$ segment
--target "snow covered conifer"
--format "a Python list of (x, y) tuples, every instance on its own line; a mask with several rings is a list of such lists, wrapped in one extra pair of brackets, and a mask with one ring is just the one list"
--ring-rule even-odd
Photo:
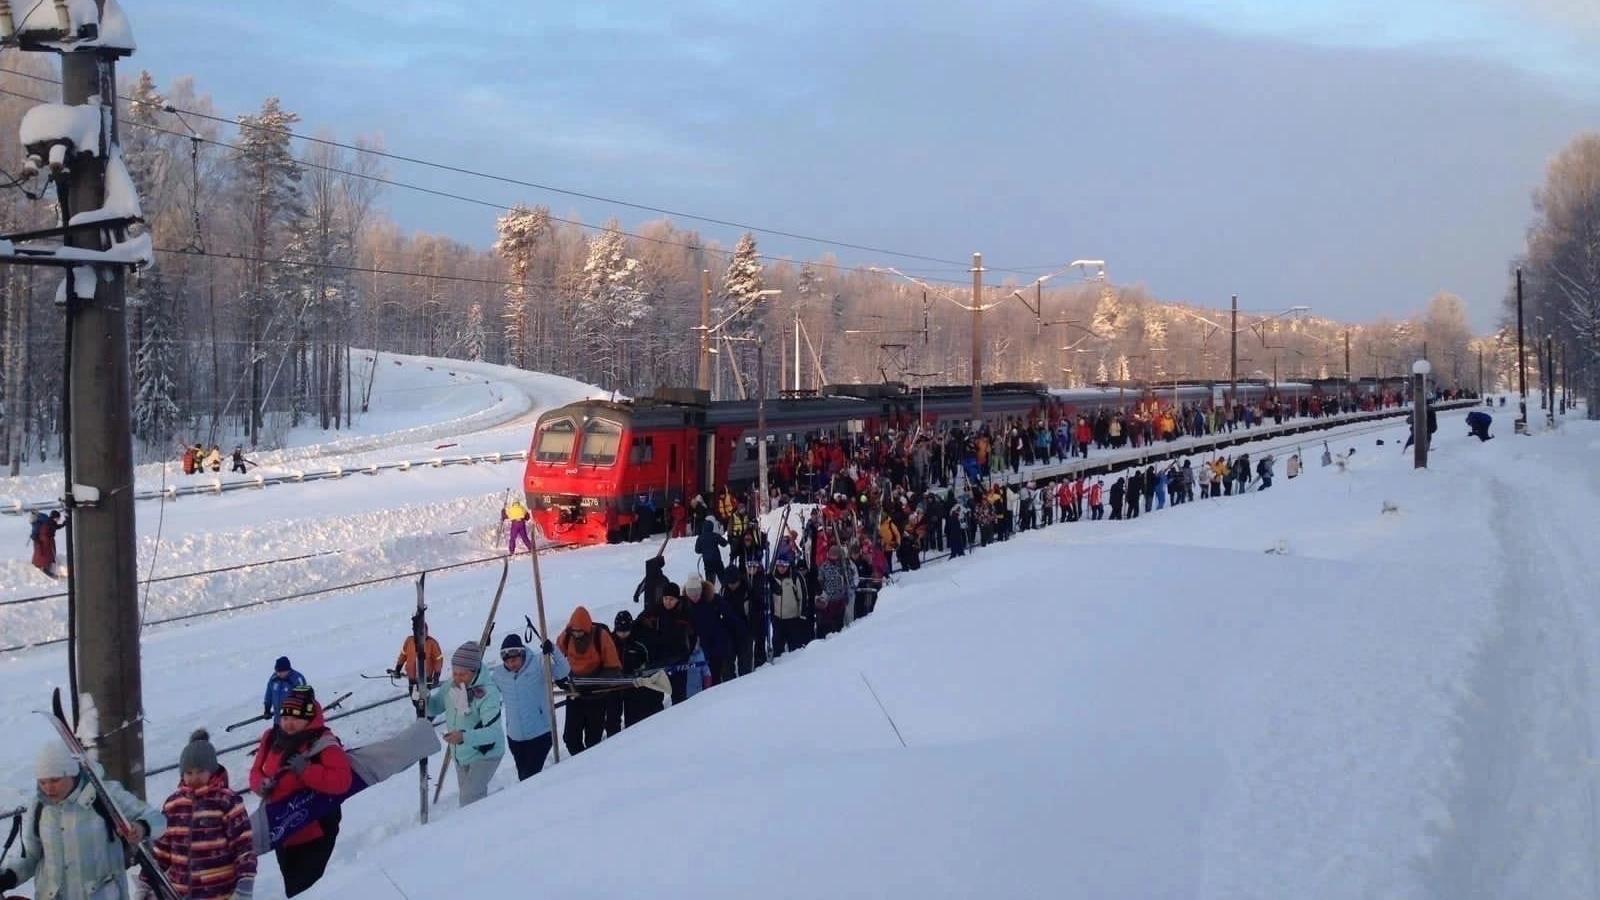
[[(763, 268), (759, 258), (755, 239), (752, 233), (746, 232), (737, 242), (725, 274), (722, 291), (723, 302), (719, 317), (725, 317), (731, 314), (740, 306), (748, 302), (763, 289)], [(748, 324), (751, 318), (750, 311), (745, 311), (736, 322), (741, 325)]]
[(469, 361), (478, 361), (482, 360), (487, 337), (484, 320), (483, 307), (481, 303), (473, 303), (468, 307), (464, 339), (464, 350), (465, 358)]
[(573, 336), (591, 380), (614, 389), (619, 388), (629, 365), (628, 336), (649, 312), (641, 262), (627, 255), (626, 240), (616, 219), (606, 224), (603, 231), (590, 239), (573, 318)]
[(148, 447), (163, 447), (176, 430), (181, 415), (175, 398), (178, 361), (176, 357), (175, 326), (172, 315), (172, 300), (159, 269), (149, 269), (143, 275), (139, 291), (144, 311), (145, 332), (135, 368), (134, 431)]
[(550, 233), (551, 227), (548, 208), (541, 206), (530, 208), (517, 206), (497, 220), (497, 238), (493, 250), (507, 262), (513, 285), (507, 287), (502, 317), (504, 330), (506, 364), (528, 369), (530, 362), (530, 323), (527, 280), (538, 244)]

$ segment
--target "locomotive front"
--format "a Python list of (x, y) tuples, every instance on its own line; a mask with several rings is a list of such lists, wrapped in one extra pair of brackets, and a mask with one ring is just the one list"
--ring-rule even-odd
[(541, 416), (535, 429), (525, 471), (524, 488), (531, 515), (546, 538), (559, 544), (593, 544), (606, 542), (617, 529), (615, 500), (621, 475), (622, 449), (631, 418), (626, 405), (603, 401), (584, 401), (550, 410)]

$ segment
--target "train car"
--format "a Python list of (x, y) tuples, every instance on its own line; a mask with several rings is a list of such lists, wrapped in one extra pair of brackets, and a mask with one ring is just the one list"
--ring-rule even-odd
[[(549, 538), (564, 543), (595, 544), (650, 533), (664, 526), (671, 503), (727, 486), (741, 491), (759, 478), (758, 409), (755, 400), (710, 402), (704, 392), (667, 390), (654, 397), (628, 401), (585, 400), (545, 412), (535, 428), (524, 477), (524, 491), (536, 522)], [(853, 434), (869, 436), (916, 428), (919, 418), (925, 431), (967, 420), (971, 388), (909, 390), (903, 385), (834, 385), (811, 397), (770, 400), (766, 403), (766, 440), (770, 460), (791, 444), (801, 448), (816, 436)], [(984, 418), (992, 424), (1040, 413), (1049, 398), (1037, 385), (996, 385), (984, 391)]]

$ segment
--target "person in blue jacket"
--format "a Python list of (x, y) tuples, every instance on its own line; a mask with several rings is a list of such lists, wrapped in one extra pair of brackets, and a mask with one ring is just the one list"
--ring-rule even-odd
[(306, 684), (306, 680), (302, 674), (292, 668), (289, 658), (281, 655), (275, 662), (273, 675), (268, 680), (264, 694), (262, 719), (272, 718), (275, 722), (281, 710), (282, 703), (292, 690)]
[[(501, 666), (491, 669), (491, 679), (502, 695), (508, 745), (515, 762), (519, 781), (527, 779), (540, 772), (552, 747), (553, 735), (548, 706), (549, 694), (542, 663), (530, 657), (521, 637), (513, 632), (504, 638), (500, 650)], [(551, 658), (552, 675), (557, 682), (570, 676), (569, 661), (552, 642), (544, 640), (538, 649)]]

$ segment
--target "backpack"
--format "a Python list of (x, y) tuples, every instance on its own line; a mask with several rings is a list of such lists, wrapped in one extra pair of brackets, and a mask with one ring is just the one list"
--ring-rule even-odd
[(49, 521), (49, 517), (43, 513), (36, 513), (30, 525), (30, 533), (29, 538), (30, 542), (36, 542), (40, 539), (42, 530), (45, 524)]

